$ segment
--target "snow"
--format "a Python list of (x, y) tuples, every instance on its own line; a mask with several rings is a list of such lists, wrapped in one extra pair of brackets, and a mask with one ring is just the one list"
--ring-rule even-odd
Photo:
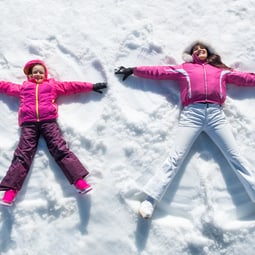
[[(136, 211), (143, 194), (139, 191), (160, 166), (171, 149), (180, 108), (179, 92), (175, 83), (166, 81), (154, 81), (131, 77), (124, 82), (113, 73), (117, 66), (161, 65), (182, 63), (182, 51), (194, 40), (201, 39), (211, 44), (219, 53), (225, 63), (245, 71), (255, 71), (255, 30), (251, 28), (255, 21), (255, 5), (252, 0), (234, 1), (219, 0), (197, 1), (174, 0), (170, 1), (114, 0), (95, 1), (81, 0), (30, 1), (26, 0), (1, 0), (0, 47), (0, 79), (20, 83), (25, 79), (22, 70), (24, 63), (30, 59), (39, 58), (45, 61), (49, 69), (50, 76), (60, 80), (74, 80), (96, 82), (107, 81), (109, 86), (103, 95), (94, 93), (59, 98), (59, 124), (71, 149), (91, 172), (88, 179), (94, 188), (92, 192), (84, 196), (79, 195), (67, 181), (49, 154), (45, 142), (41, 139), (30, 173), (12, 208), (0, 207), (0, 255), (84, 254), (97, 255), (107, 254), (136, 255), (220, 255), (253, 255), (255, 247), (255, 206), (250, 200), (237, 178), (220, 152), (204, 133), (196, 141), (176, 178), (156, 210), (152, 220), (143, 220), (137, 216)], [(230, 85), (224, 109), (241, 152), (254, 166), (255, 88), (238, 88)], [(4, 176), (9, 166), (19, 138), (19, 129), (17, 121), (18, 101), (14, 98), (0, 94), (0, 179)]]

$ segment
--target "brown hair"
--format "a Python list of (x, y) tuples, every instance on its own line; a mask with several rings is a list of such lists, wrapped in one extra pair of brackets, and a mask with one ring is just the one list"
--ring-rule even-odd
[(216, 54), (211, 54), (213, 55), (208, 55), (207, 62), (207, 63), (211, 65), (219, 68), (232, 70), (233, 69), (227, 66), (227, 65), (223, 63), (220, 56)]
[(35, 63), (35, 64), (30, 66), (28, 70), (28, 75), (31, 75), (32, 73), (32, 69), (33, 71), (34, 66), (39, 65), (43, 67), (46, 73), (45, 67), (40, 63)]
[(198, 42), (191, 48), (190, 53), (192, 55), (195, 48), (195, 47), (199, 46), (206, 49), (208, 54), (207, 61), (207, 63), (213, 66), (224, 69), (232, 70), (233, 69), (227, 66), (227, 65), (222, 62), (220, 55), (213, 53), (213, 50), (209, 48), (209, 47), (202, 43)]

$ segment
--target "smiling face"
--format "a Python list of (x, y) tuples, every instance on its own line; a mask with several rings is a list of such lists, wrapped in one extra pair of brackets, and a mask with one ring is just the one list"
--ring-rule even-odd
[(46, 75), (45, 74), (45, 70), (43, 66), (39, 64), (37, 64), (33, 66), (31, 70), (31, 75), (30, 73), (29, 77), (35, 79), (36, 81), (36, 82), (40, 83), (44, 80)]
[(205, 46), (201, 45), (202, 44), (199, 44), (195, 45), (192, 49), (192, 56), (193, 54), (196, 55), (197, 58), (202, 61), (206, 61), (206, 60), (208, 56), (208, 52)]

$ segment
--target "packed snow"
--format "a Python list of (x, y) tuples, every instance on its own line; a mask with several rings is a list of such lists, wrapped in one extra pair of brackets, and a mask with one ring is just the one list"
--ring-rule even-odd
[[(74, 187), (70, 185), (48, 152), (45, 141), (41, 138), (30, 173), (12, 208), (0, 206), (0, 255), (46, 255), (50, 254), (107, 255), (253, 255), (255, 248), (255, 206), (250, 200), (244, 189), (219, 150), (204, 133), (198, 138), (180, 171), (150, 220), (143, 220), (137, 216), (137, 208), (143, 196), (141, 189), (149, 179), (159, 168), (171, 149), (180, 110), (179, 90), (176, 83), (167, 81), (155, 81), (132, 77), (124, 81), (113, 73), (117, 66), (164, 65), (182, 63), (182, 51), (194, 40), (200, 39), (211, 44), (222, 57), (223, 62), (240, 70), (254, 72), (255, 68), (255, 15), (255, 3), (251, 0), (236, 1), (214, 0), (203, 1), (165, 0), (149, 1), (135, 0), (107, 0), (99, 1), (77, 0), (34, 1), (24, 0), (0, 0), (1, 17), (0, 28), (0, 80), (22, 83), (24, 79), (23, 66), (30, 59), (41, 59), (46, 62), (51, 78), (66, 81), (108, 82), (108, 88), (103, 94), (93, 93), (61, 97), (59, 101), (59, 124), (71, 150), (77, 155), (90, 172), (88, 179), (94, 190), (85, 196), (76, 193)], [(241, 88), (229, 86), (227, 99), (224, 109), (242, 154), (254, 165), (255, 143), (255, 88)], [(10, 164), (19, 139), (17, 116), (19, 101), (15, 98), (0, 94), (0, 179), (4, 176)]]

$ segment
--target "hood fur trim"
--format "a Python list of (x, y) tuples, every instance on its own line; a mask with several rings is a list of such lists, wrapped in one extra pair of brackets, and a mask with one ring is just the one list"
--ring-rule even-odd
[(206, 47), (210, 54), (217, 54), (214, 48), (209, 44), (205, 42), (200, 40), (195, 40), (197, 41), (194, 41), (185, 48), (183, 52), (182, 57), (183, 61), (188, 62), (193, 62), (193, 58), (191, 54), (191, 51), (194, 46), (198, 43), (200, 43)]

